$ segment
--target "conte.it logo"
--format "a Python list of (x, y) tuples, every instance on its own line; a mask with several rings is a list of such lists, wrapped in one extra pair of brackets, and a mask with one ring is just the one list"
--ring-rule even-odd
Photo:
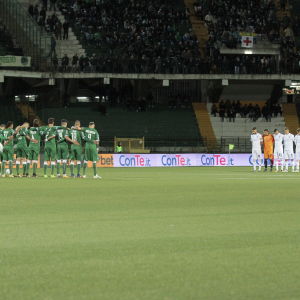
[(28, 57), (24, 56), (21, 58), (21, 64), (24, 66), (28, 65)]

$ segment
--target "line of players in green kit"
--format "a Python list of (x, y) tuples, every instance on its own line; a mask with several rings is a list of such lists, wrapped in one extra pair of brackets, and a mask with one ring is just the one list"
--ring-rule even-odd
[[(67, 165), (67, 160), (70, 159), (70, 165), (71, 177), (86, 178), (86, 172), (88, 161), (93, 161), (94, 178), (101, 178), (97, 173), (98, 152), (97, 147), (99, 144), (99, 135), (95, 127), (94, 122), (90, 122), (88, 127), (80, 127), (80, 121), (76, 121), (74, 125), (71, 129), (67, 129), (67, 122), (65, 119), (61, 120), (61, 126), (54, 126), (54, 118), (49, 118), (47, 126), (41, 126), (36, 118), (33, 122), (33, 127), (29, 127), (29, 123), (25, 122), (24, 124), (13, 129), (13, 122), (9, 121), (6, 126), (1, 124), (0, 129), (0, 161), (2, 161), (0, 176), (5, 177), (7, 172), (9, 177), (21, 177), (20, 172), (20, 165), (22, 160), (23, 166), (23, 177), (29, 177), (29, 170), (32, 161), (33, 163), (33, 173), (32, 177), (37, 177), (37, 167), (40, 150), (40, 144), (42, 136), (44, 136), (45, 145), (44, 152), (44, 178), (48, 177), (47, 172), (49, 161), (51, 168), (51, 173), (50, 177), (56, 177), (54, 174), (55, 170), (55, 163), (57, 170), (57, 177), (61, 177), (68, 178), (66, 173)], [(17, 154), (16, 163), (17, 176), (14, 176), (12, 172), (12, 166), (14, 159), (14, 136), (16, 139), (16, 150)], [(83, 159), (83, 141), (85, 141), (85, 149), (83, 167), (83, 176), (80, 175), (81, 164)], [(7, 161), (9, 162), (9, 173), (5, 169)], [(77, 166), (77, 176), (74, 175), (75, 163)], [(69, 154), (69, 143), (71, 143), (71, 150)], [(27, 147), (27, 139), (30, 141)], [(61, 173), (61, 162), (62, 164), (62, 176)]]

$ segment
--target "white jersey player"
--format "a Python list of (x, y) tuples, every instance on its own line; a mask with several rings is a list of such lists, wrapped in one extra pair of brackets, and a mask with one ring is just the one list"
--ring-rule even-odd
[(285, 166), (285, 170), (282, 172), (288, 172), (288, 160), (291, 159), (292, 167), (292, 172), (294, 172), (294, 153), (293, 149), (294, 141), (294, 135), (289, 132), (289, 128), (286, 127), (285, 130), (285, 134), (283, 140), (284, 144), (284, 148)]
[(252, 143), (252, 157), (253, 165), (254, 169), (253, 172), (256, 172), (256, 160), (258, 160), (259, 164), (259, 171), (261, 171), (262, 155), (261, 150), (261, 146), (263, 142), (263, 139), (261, 134), (257, 132), (257, 131), (256, 127), (253, 127), (252, 130), (252, 134), (250, 139)]
[(296, 172), (299, 172), (299, 168), (300, 154), (300, 128), (297, 129), (297, 134), (294, 139), (294, 140), (296, 147), (296, 162), (295, 160), (296, 168)]
[(275, 147), (274, 150), (274, 157), (276, 169), (274, 172), (278, 172), (278, 168), (279, 160), (281, 163), (281, 173), (283, 170), (284, 161), (283, 158), (283, 141), (284, 135), (280, 133), (279, 133), (278, 129), (275, 129), (274, 132)]

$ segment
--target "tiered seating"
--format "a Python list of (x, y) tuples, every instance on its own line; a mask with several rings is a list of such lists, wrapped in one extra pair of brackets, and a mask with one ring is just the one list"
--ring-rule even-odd
[[(107, 2), (96, 2), (96, 6), (90, 2), (81, 2), (80, 6), (76, 3), (71, 7), (67, 1), (62, 1), (60, 8), (61, 11), (69, 21), (78, 38), (83, 45), (90, 58), (94, 52), (99, 60), (100, 66), (104, 65), (104, 61), (110, 56), (108, 60), (117, 59), (122, 66), (122, 72), (142, 72), (146, 73), (151, 72), (162, 73), (166, 72), (183, 73), (193, 73), (193, 67), (195, 63), (191, 63), (191, 59), (196, 60), (199, 56), (197, 38), (190, 29), (189, 13), (184, 4), (184, 0), (177, 0), (172, 2), (167, 2), (163, 0), (152, 2), (131, 1), (127, 0), (121, 1), (114, 0)], [(75, 53), (68, 53), (70, 58)], [(185, 71), (182, 69), (185, 64)], [(169, 58), (165, 63), (165, 58)], [(125, 61), (124, 65), (121, 63)]]
[(23, 54), (23, 53), (22, 49), (16, 46), (13, 41), (12, 38), (9, 33), (5, 28), (4, 26), (0, 26), (0, 56), (11, 55), (22, 56)]
[[(251, 34), (250, 33), (267, 35), (271, 41), (279, 37), (278, 22), (276, 14), (275, 3), (271, 1), (267, 4), (260, 0), (256, 1), (256, 5), (252, 5), (251, 1), (247, 0), (242, 2), (231, 1), (225, 2), (219, 1), (212, 4), (209, 11), (207, 10), (202, 12), (202, 16), (206, 23), (207, 30), (211, 37), (209, 43), (209, 47), (214, 47), (215, 42), (219, 49), (222, 43), (229, 48), (236, 48), (237, 44), (240, 42), (241, 38), (240, 32)], [(198, 0), (199, 4), (194, 6), (203, 6), (203, 0)], [(247, 10), (248, 16), (244, 15), (245, 10)], [(265, 22), (260, 22), (260, 20), (265, 20)], [(270, 33), (272, 29), (272, 34)]]
[[(235, 122), (230, 122), (226, 119), (222, 122), (221, 118), (210, 115), (210, 119), (217, 139), (219, 140), (223, 137), (231, 137), (240, 138), (249, 137), (251, 134), (251, 130), (253, 126), (257, 127), (258, 131), (262, 133), (264, 129), (268, 129), (271, 134), (276, 127), (282, 132), (283, 132), (285, 125), (285, 118), (278, 116), (274, 118), (271, 118), (271, 122), (267, 122), (264, 118), (258, 118), (256, 122), (254, 122), (248, 118), (240, 118), (238, 114), (236, 118), (235, 117)], [(242, 105), (252, 103), (254, 107), (257, 103), (261, 109), (266, 102), (260, 101), (241, 101)], [(210, 102), (207, 106), (208, 110), (210, 111), (212, 105)]]
[[(265, 102), (263, 101), (252, 101), (242, 100), (244, 101), (240, 101), (243, 107), (245, 105), (249, 106), (249, 104), (252, 104), (253, 107), (257, 105), (262, 109), (265, 104)], [(209, 110), (210, 111), (212, 104), (213, 103), (209, 103), (208, 102), (207, 107)], [(219, 110), (219, 101), (218, 103), (214, 103), (217, 107)]]
[(43, 120), (46, 125), (48, 117), (54, 117), (57, 125), (62, 118), (67, 118), (70, 126), (77, 120), (81, 121), (82, 126), (88, 126), (89, 121), (94, 121), (101, 138), (109, 136), (112, 140), (114, 136), (127, 138), (145, 137), (146, 145), (151, 140), (173, 141), (178, 139), (180, 144), (187, 144), (189, 140), (199, 140), (199, 133), (195, 117), (192, 109), (170, 109), (165, 105), (161, 105), (157, 104), (156, 108), (152, 108), (145, 112), (133, 112), (125, 110), (125, 106), (119, 103), (118, 107), (112, 108), (108, 107), (106, 117), (100, 116), (100, 112), (90, 107), (71, 107), (64, 109), (44, 109), (43, 113), (38, 114), (44, 116)]
[[(293, 34), (294, 32), (296, 46), (298, 51), (300, 50), (300, 22), (299, 18), (300, 12), (300, 2), (297, 0), (289, 0), (289, 3), (292, 8), (292, 9), (290, 12), (292, 18), (292, 22)], [(287, 4), (287, 8), (289, 11), (289, 7)], [(296, 18), (297, 16), (297, 20)]]
[(24, 121), (24, 117), (19, 109), (15, 106), (2, 106), (1, 104), (0, 109), (0, 122), (1, 124), (5, 124), (9, 121), (13, 121), (14, 122), (14, 126), (22, 125)]
[(19, 103), (16, 103), (17, 108), (21, 111), (22, 115), (28, 120), (30, 124), (32, 124), (34, 119), (38, 119), (41, 126), (43, 124), (42, 120), (36, 114), (33, 108), (27, 105), (29, 104), (27, 103), (22, 102), (24, 103), (17, 102)]

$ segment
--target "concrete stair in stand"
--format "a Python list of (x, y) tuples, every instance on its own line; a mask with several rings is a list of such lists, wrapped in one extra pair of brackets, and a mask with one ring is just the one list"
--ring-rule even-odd
[[(71, 26), (69, 29), (68, 36), (68, 40), (59, 39), (55, 42), (57, 42), (57, 46), (56, 46), (59, 50), (60, 53), (57, 53), (59, 59), (63, 57), (64, 53), (68, 53), (67, 54), (70, 60), (72, 59), (73, 55), (77, 53), (78, 57), (85, 54), (85, 50), (80, 43), (76, 36), (72, 30)], [(61, 13), (60, 11), (56, 11), (55, 13), (62, 24), (65, 22), (65, 18)], [(51, 11), (47, 11), (47, 18), (49, 14), (50, 16), (55, 12)], [(63, 37), (63, 28), (62, 30), (62, 39)]]
[(207, 107), (205, 103), (192, 103), (193, 106), (197, 121), (200, 133), (206, 143), (206, 146), (208, 150), (213, 152), (217, 150), (218, 150), (218, 145), (216, 137), (213, 128), (210, 118), (210, 115), (207, 109)]
[(285, 14), (286, 13), (288, 17), (290, 17), (291, 19), (290, 7), (288, 2), (285, 6), (285, 11), (282, 11), (281, 6), (281, 0), (276, 0), (275, 2), (276, 6), (277, 16), (280, 23), (280, 35), (282, 38), (285, 37), (284, 31), (285, 29), (282, 21)]
[(201, 20), (200, 20), (196, 17), (195, 10), (193, 5), (194, 1), (192, 0), (184, 0), (185, 4), (188, 9), (189, 7), (190, 13), (190, 19), (192, 26), (192, 28), (198, 40), (198, 47), (202, 57), (206, 56), (205, 55), (205, 45), (209, 37), (208, 33), (207, 35), (207, 30), (205, 26), (205, 22)]
[[(66, 52), (70, 60), (69, 67), (71, 64), (71, 60), (74, 54), (77, 53), (78, 57), (85, 54), (85, 50), (80, 43), (73, 31), (71, 27), (70, 26), (68, 36), (68, 40), (57, 40), (56, 51), (57, 49), (57, 58), (60, 60)], [(39, 11), (42, 7), (42, 1), (32, 0), (34, 1), (26, 0), (19, 0), (23, 5), (26, 11), (28, 10), (29, 3), (30, 4), (39, 6)], [(61, 14), (60, 10), (59, 12), (57, 9), (55, 13), (60, 20), (62, 24), (64, 23), (65, 19), (65, 17)], [(46, 18), (47, 18), (49, 14), (50, 16), (55, 12), (53, 11), (49, 11), (49, 9), (46, 13)], [(50, 1), (48, 1), (48, 10), (50, 5)], [(62, 30), (62, 38), (63, 36), (63, 28)], [(60, 61), (59, 61), (59, 65), (60, 65)]]

